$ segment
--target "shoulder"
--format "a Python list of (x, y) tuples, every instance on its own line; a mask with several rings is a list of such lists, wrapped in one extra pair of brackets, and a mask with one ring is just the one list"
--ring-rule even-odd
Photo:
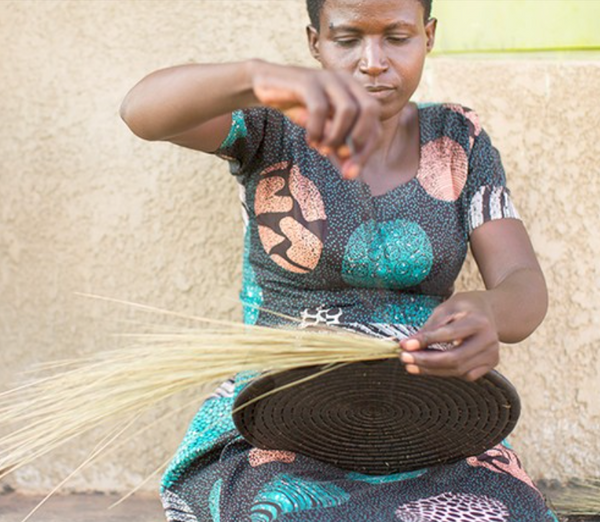
[(463, 105), (451, 103), (422, 103), (418, 105), (420, 116), (422, 120), (421, 128), (423, 133), (422, 140), (424, 142), (436, 140), (444, 137), (460, 143), (465, 149), (468, 154), (471, 150), (475, 140), (482, 132), (482, 128), (479, 116), (476, 111)]

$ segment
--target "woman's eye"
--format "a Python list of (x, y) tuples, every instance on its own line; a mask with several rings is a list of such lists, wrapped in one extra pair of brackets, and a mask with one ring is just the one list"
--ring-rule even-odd
[(354, 38), (350, 39), (339, 39), (335, 41), (337, 45), (341, 46), (342, 47), (351, 47), (357, 44), (358, 43), (358, 39)]
[(388, 40), (391, 43), (396, 45), (400, 45), (405, 43), (410, 39), (407, 37), (389, 37)]

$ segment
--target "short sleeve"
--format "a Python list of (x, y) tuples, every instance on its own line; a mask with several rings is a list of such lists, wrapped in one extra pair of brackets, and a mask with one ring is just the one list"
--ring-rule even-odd
[(269, 156), (276, 156), (281, 153), (283, 145), (283, 121), (284, 117), (280, 112), (267, 108), (261, 107), (233, 111), (232, 116), (232, 121), (229, 133), (214, 154), (229, 162), (231, 172), (243, 184), (249, 174), (259, 169), (262, 162), (267, 161)]
[(508, 218), (521, 219), (512, 201), (510, 192), (506, 185), (506, 178), (505, 173), (498, 150), (493, 146), (487, 133), (477, 126), (472, 138), (472, 147), (470, 152), (467, 181), (466, 221), (469, 235), (477, 228), (489, 221)]

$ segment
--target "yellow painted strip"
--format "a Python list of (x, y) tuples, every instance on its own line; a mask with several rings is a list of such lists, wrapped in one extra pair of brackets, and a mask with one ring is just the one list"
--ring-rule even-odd
[(580, 50), (600, 49), (600, 0), (433, 0), (433, 14), (438, 20), (438, 29), (435, 53), (515, 51)]

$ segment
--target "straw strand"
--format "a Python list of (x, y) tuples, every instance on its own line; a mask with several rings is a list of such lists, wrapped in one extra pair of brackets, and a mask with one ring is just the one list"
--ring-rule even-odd
[(58, 375), (44, 376), (0, 395), (0, 426), (18, 423), (22, 426), (0, 438), (1, 463), (4, 470), (1, 477), (42, 456), (77, 436), (127, 415), (141, 414), (167, 398), (192, 389), (221, 382), (240, 372), (277, 372), (298, 368), (397, 357), (399, 350), (397, 342), (339, 330), (326, 332), (292, 329), (277, 329), (194, 317), (204, 328), (175, 331), (170, 328), (126, 336), (133, 344), (127, 348), (109, 351), (81, 359), (79, 363), (72, 360), (41, 367), (45, 371), (59, 371)]

